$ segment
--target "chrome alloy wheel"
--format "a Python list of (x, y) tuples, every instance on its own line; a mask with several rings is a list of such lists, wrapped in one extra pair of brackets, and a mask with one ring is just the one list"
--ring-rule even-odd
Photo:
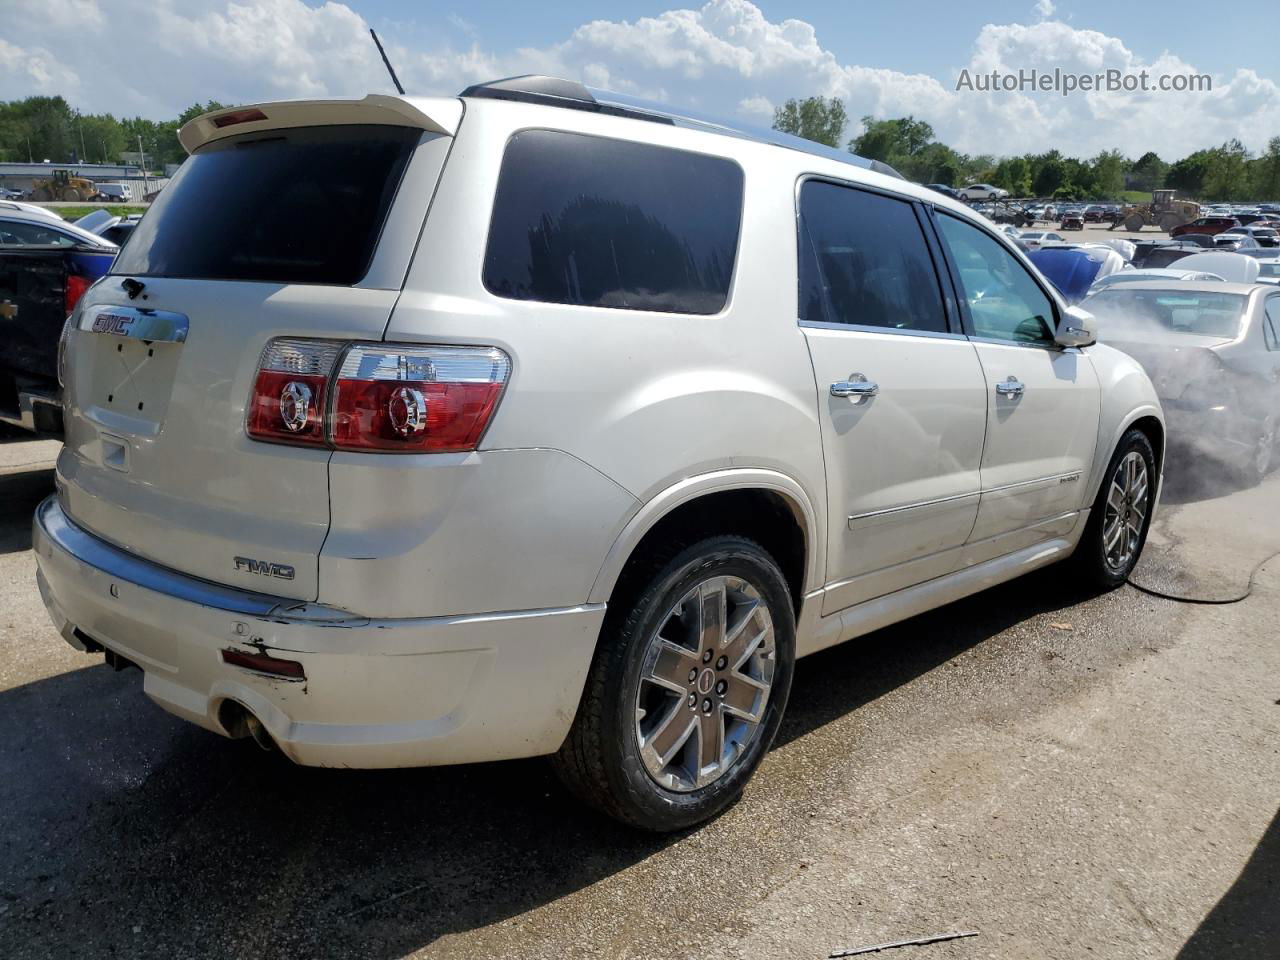
[(741, 578), (718, 575), (694, 586), (671, 608), (649, 640), (642, 665), (635, 712), (635, 726), (642, 760), (649, 775), (660, 785), (672, 791), (687, 792), (706, 786), (724, 775), (760, 734), (776, 666), (775, 632), (769, 609), (757, 589)]
[(1124, 570), (1130, 563), (1139, 549), (1144, 522), (1149, 511), (1150, 486), (1146, 461), (1139, 452), (1131, 451), (1118, 464), (1111, 479), (1106, 501), (1103, 526), (1103, 550), (1106, 563), (1114, 571)]

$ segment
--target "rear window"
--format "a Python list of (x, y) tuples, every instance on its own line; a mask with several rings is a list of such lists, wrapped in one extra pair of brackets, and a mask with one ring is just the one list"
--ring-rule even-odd
[(420, 130), (384, 125), (295, 128), (230, 138), (200, 148), (184, 164), (134, 231), (112, 271), (117, 274), (225, 280), (346, 285), (357, 283), (367, 272), (381, 229)]
[(714, 314), (723, 309), (728, 297), (741, 221), (743, 182), (742, 169), (730, 160), (673, 149), (565, 132), (533, 130), (517, 133), (508, 143), (500, 171), (483, 269), (483, 283), (492, 294), (507, 298), (565, 304), (690, 314)]
[(1087, 300), (1083, 306), (1097, 317), (1104, 339), (1120, 334), (1154, 334), (1162, 331), (1232, 339), (1239, 335), (1245, 298), (1240, 294), (1111, 289), (1102, 291)]

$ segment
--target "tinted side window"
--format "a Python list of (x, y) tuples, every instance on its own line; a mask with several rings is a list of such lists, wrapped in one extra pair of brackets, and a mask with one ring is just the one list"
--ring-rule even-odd
[(1263, 325), (1265, 342), (1268, 350), (1280, 349), (1280, 304), (1280, 297), (1273, 297), (1266, 300), (1265, 307), (1265, 313)]
[(938, 220), (940, 231), (958, 270), (961, 294), (968, 304), (975, 336), (1026, 343), (1052, 343), (1054, 338), (1052, 301), (1015, 257), (996, 240), (978, 228), (948, 215), (940, 214)]
[(75, 244), (75, 239), (58, 231), (23, 221), (0, 220), (0, 244), (9, 245), (56, 245), (67, 246)]
[(808, 181), (802, 185), (800, 204), (800, 317), (802, 321), (841, 323), (910, 330), (946, 332), (946, 318), (937, 275), (922, 229), (910, 203), (878, 194), (818, 181)]
[(661, 147), (564, 132), (533, 130), (518, 133), (509, 140), (501, 168), (483, 269), (486, 289), (501, 297), (567, 304), (692, 314), (715, 314), (726, 304), (733, 271), (742, 211), (743, 173), (729, 160)]

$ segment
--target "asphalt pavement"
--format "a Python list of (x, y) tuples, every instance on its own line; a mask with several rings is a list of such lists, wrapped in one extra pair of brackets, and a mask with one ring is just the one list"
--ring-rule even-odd
[[(1102, 595), (1080, 590), (1058, 566), (800, 662), (784, 729), (741, 803), (705, 828), (666, 838), (635, 834), (576, 806), (539, 760), (467, 767), (378, 772), (302, 770), (246, 741), (230, 742), (169, 717), (142, 696), (140, 677), (69, 649), (53, 631), (34, 588), (28, 518), (52, 485), (53, 444), (0, 439), (0, 927), (0, 957), (58, 957), (821, 958), (836, 950), (961, 930), (978, 936), (882, 953), (891, 958), (1264, 958), (1280, 956), (1280, 560), (1262, 569), (1249, 599), (1231, 606), (1182, 605), (1126, 588)], [(1165, 508), (1135, 580), (1152, 588), (1212, 599), (1243, 592), (1257, 563), (1280, 547), (1280, 476), (1247, 490), (1195, 463), (1172, 467)]]

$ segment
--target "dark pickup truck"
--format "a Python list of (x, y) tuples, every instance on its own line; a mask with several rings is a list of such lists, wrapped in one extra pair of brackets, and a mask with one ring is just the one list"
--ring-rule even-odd
[(58, 375), (58, 348), (63, 325), (77, 302), (91, 284), (109, 270), (117, 250), (72, 246), (0, 246), (0, 422), (38, 433), (62, 433), (62, 416)]

